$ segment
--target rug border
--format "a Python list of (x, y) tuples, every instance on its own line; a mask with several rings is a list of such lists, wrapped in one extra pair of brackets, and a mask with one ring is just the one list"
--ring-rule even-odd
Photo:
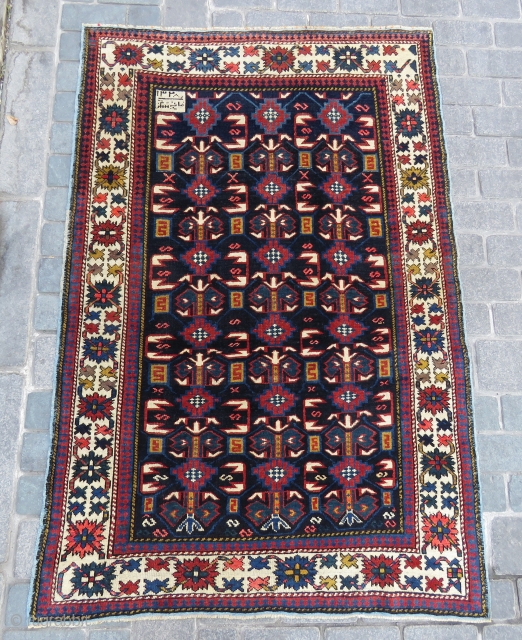
[[(484, 554), (483, 515), (481, 507), (479, 478), (477, 465), (478, 459), (473, 417), (471, 377), (471, 369), (464, 327), (462, 295), (458, 271), (457, 249), (453, 223), (446, 149), (437, 68), (432, 29), (428, 27), (354, 27), (346, 28), (332, 27), (288, 29), (288, 27), (276, 27), (267, 29), (219, 28), (206, 29), (192, 28), (139, 27), (123, 25), (97, 25), (83, 24), (81, 34), (81, 57), (79, 65), (80, 73), (76, 92), (73, 128), (75, 143), (71, 164), (71, 178), (69, 185), (67, 220), (67, 237), (64, 270), (61, 283), (61, 320), (57, 340), (58, 351), (56, 364), (51, 421), (52, 438), (46, 474), (45, 499), (40, 522), (36, 560), (31, 581), (28, 609), (29, 628), (40, 628), (52, 621), (74, 620), (79, 617), (83, 622), (111, 617), (127, 621), (129, 615), (140, 615), (142, 619), (167, 619), (167, 614), (179, 617), (264, 618), (292, 617), (299, 620), (360, 615), (388, 618), (392, 616), (399, 622), (402, 616), (424, 616), (428, 621), (444, 616), (449, 620), (460, 621), (464, 618), (490, 619), (489, 604), (488, 575)], [(60, 393), (62, 385), (68, 314), (71, 267), (73, 260), (74, 215), (77, 207), (76, 193), (79, 179), (82, 118), (90, 33), (111, 28), (132, 31), (198, 34), (209, 36), (215, 33), (253, 34), (257, 35), (278, 33), (307, 34), (317, 33), (364, 34), (379, 32), (390, 34), (421, 33), (427, 36), (433, 95), (433, 107), (437, 118), (442, 176), (445, 195), (445, 215), (452, 261), (450, 273), (455, 288), (459, 335), (463, 363), (468, 427), (467, 434), (470, 450), (471, 473), (474, 497), (473, 512), (480, 574), (482, 611), (478, 612), (451, 612), (429, 609), (384, 609), (380, 607), (361, 608), (357, 607), (331, 612), (321, 610), (317, 612), (272, 608), (261, 612), (207, 611), (181, 611), (178, 607), (150, 610), (109, 611), (79, 616), (36, 616), (46, 544), (48, 539), (56, 471), (56, 458), (61, 410)]]

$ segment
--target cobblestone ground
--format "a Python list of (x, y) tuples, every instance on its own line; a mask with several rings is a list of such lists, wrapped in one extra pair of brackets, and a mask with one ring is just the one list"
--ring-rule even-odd
[[(399, 640), (513, 640), (522, 638), (522, 381), (522, 302), (521, 298), (522, 228), (522, 25), (520, 0), (97, 0), (14, 0), (1, 118), (0, 175), (0, 515), (0, 588), (3, 602), (0, 618), (6, 640), (59, 639), (121, 640), (146, 638), (185, 640)], [(27, 630), (26, 606), (41, 505), (49, 438), (49, 424), (68, 184), (71, 158), (74, 103), (79, 64), (81, 22), (192, 28), (269, 27), (434, 26), (459, 254), (459, 266), (465, 301), (467, 336), (472, 359), (475, 414), (479, 448), (487, 555), (491, 581), (492, 623), (448, 622), (411, 617), (383, 618), (354, 616), (334, 619), (272, 618), (268, 620), (171, 618), (155, 621), (102, 622), (95, 625)], [(7, 114), (19, 119), (17, 124), (9, 124)]]

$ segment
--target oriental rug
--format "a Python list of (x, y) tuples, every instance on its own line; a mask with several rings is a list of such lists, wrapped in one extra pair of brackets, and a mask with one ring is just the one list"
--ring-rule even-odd
[(486, 615), (486, 592), (479, 520), (476, 467), (469, 411), (469, 376), (464, 342), (431, 32), (423, 31), (187, 33), (101, 27), (85, 30), (82, 85), (79, 91), (76, 151), (52, 450), (46, 511), (34, 584), (32, 620), (159, 612), (372, 612)]

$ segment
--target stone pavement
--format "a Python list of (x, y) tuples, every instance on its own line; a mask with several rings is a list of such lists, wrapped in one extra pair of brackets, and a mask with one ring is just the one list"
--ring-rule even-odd
[[(97, 0), (13, 0), (9, 47), (0, 119), (0, 424), (0, 596), (0, 622), (5, 640), (57, 639), (121, 640), (146, 638), (184, 640), (422, 640), (513, 640), (522, 638), (522, 301), (521, 297), (522, 235), (522, 26), (520, 0)], [(476, 427), (478, 436), (487, 555), (491, 581), (492, 622), (430, 620), (412, 617), (362, 617), (326, 618), (218, 619), (170, 618), (159, 621), (104, 621), (94, 625), (26, 630), (26, 605), (40, 511), (49, 441), (49, 425), (68, 185), (70, 173), (74, 101), (79, 65), (81, 22), (191, 28), (269, 27), (434, 26), (441, 87), (468, 342), (471, 354)], [(19, 119), (17, 124), (9, 124), (7, 114)]]

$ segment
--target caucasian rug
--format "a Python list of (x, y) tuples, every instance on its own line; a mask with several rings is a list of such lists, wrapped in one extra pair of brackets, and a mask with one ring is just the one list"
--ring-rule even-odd
[(469, 412), (469, 380), (451, 224), (447, 174), (430, 31), (186, 33), (100, 27), (85, 30), (82, 80), (78, 101), (77, 138), (55, 409), (55, 422), (46, 511), (34, 585), (33, 620), (159, 612), (371, 612), (485, 615), (486, 599), (474, 449)]

